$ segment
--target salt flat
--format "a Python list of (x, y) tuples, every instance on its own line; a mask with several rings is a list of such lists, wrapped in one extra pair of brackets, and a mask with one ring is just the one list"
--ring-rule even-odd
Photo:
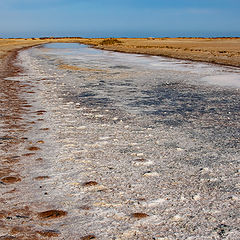
[[(20, 160), (13, 170), (20, 174), (21, 181), (9, 184), (3, 182), (1, 192), (3, 197), (2, 228), (1, 235), (15, 236), (24, 239), (44, 238), (44, 236), (53, 236), (62, 239), (239, 239), (239, 101), (239, 88), (233, 84), (225, 86), (207, 81), (213, 76), (238, 78), (239, 68), (217, 66), (212, 64), (194, 63), (186, 61), (102, 51), (74, 45), (48, 45), (43, 48), (33, 48), (20, 53), (18, 60), (24, 71), (20, 76), (8, 78), (8, 81), (17, 81), (24, 86), (20, 96), (27, 110), (21, 113), (24, 142), (20, 142), (15, 149), (14, 155)], [(61, 69), (62, 64), (74, 67)], [(11, 128), (4, 123), (6, 133)], [(6, 154), (13, 156), (12, 150)]]

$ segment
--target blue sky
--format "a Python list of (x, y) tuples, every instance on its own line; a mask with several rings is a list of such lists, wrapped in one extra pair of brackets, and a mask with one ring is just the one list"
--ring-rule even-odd
[(64, 36), (105, 37), (114, 36), (118, 37), (122, 36), (131, 37), (164, 36), (240, 36), (240, 0), (0, 0), (0, 37), (19, 37), (42, 36)]

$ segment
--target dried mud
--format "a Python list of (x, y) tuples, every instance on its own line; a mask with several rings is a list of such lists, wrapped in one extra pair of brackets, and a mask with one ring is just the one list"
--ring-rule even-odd
[[(37, 217), (37, 215), (44, 221), (64, 216), (66, 212), (57, 210), (53, 210), (40, 213), (34, 212), (31, 209), (31, 201), (27, 202), (15, 201), (11, 203), (13, 199), (18, 199), (22, 187), (18, 184), (25, 178), (21, 174), (21, 169), (26, 167), (22, 162), (23, 159), (36, 155), (27, 151), (37, 151), (41, 149), (35, 146), (27, 147), (31, 143), (25, 135), (25, 134), (35, 122), (29, 122), (25, 117), (31, 112), (27, 109), (33, 107), (21, 96), (24, 92), (30, 94), (34, 92), (31, 89), (31, 84), (9, 79), (9, 77), (14, 77), (21, 73), (22, 69), (14, 64), (16, 60), (17, 51), (12, 51), (0, 60), (0, 92), (1, 96), (0, 105), (0, 123), (1, 127), (0, 134), (0, 189), (1, 193), (0, 206), (0, 238), (5, 240), (12, 239), (23, 240), (21, 239), (32, 240), (43, 239), (60, 236), (60, 231), (54, 230), (44, 229), (44, 225), (41, 225), (40, 221)], [(35, 113), (37, 115), (41, 115), (46, 111), (40, 110)], [(39, 180), (43, 180), (47, 178), (46, 175), (38, 178)], [(36, 142), (40, 145), (43, 141)], [(33, 224), (37, 222), (39, 224)]]

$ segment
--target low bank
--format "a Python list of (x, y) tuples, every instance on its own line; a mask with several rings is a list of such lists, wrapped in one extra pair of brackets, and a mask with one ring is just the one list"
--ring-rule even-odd
[(240, 38), (163, 38), (120, 38), (116, 39), (110, 38), (111, 39), (97, 38), (46, 38), (42, 39), (36, 38), (38, 39), (0, 39), (0, 60), (10, 52), (14, 50), (19, 50), (22, 48), (34, 46), (47, 43), (54, 43), (58, 42), (71, 43), (71, 42), (85, 44), (92, 46), (99, 49), (121, 52), (127, 53), (142, 54), (157, 56), (162, 56), (180, 59), (213, 63), (237, 67), (240, 67)]
[(128, 53), (143, 54), (158, 56), (162, 56), (186, 60), (206, 62), (225, 65), (231, 66), (240, 67), (240, 38), (227, 38), (207, 39), (177, 38), (173, 39), (169, 38), (160, 38), (130, 39), (120, 38), (118, 39), (109, 39), (109, 41), (102, 39), (92, 39), (88, 40), (88, 44), (90, 44), (99, 49), (115, 51)]

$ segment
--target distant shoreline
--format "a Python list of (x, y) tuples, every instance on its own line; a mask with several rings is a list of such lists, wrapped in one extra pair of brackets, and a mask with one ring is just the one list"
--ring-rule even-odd
[(161, 56), (179, 59), (218, 64), (237, 67), (240, 67), (240, 37), (225, 37), (207, 38), (197, 37), (161, 38), (104, 38), (91, 38), (71, 37), (57, 38), (51, 37), (49, 38), (28, 38), (0, 39), (0, 59), (7, 55), (10, 52), (14, 50), (19, 50), (23, 48), (50, 43), (56, 43), (60, 42), (65, 43), (76, 43), (85, 44), (98, 49), (127, 53), (142, 54), (157, 56)]

